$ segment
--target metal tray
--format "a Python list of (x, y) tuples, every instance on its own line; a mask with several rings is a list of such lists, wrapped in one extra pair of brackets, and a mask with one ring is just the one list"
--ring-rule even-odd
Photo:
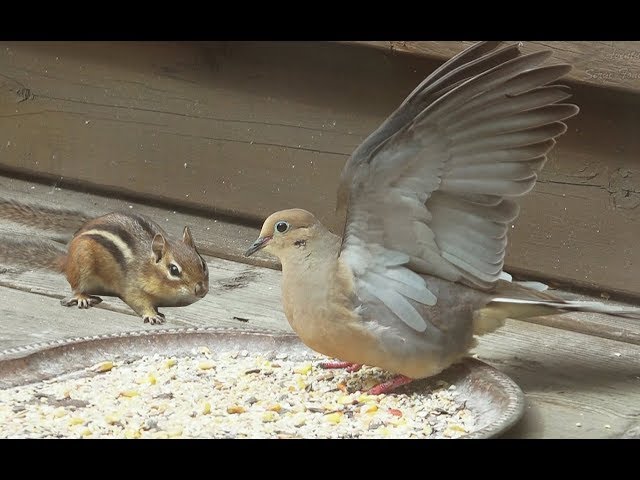
[[(0, 352), (0, 389), (38, 382), (83, 369), (109, 358), (132, 359), (157, 353), (168, 355), (190, 354), (195, 347), (206, 346), (215, 354), (216, 349), (233, 350), (246, 350), (267, 355), (271, 352), (287, 353), (291, 360), (302, 360), (316, 355), (293, 334), (278, 335), (262, 332), (231, 329), (208, 328), (148, 330), (68, 339), (20, 347)], [(519, 420), (523, 414), (525, 401), (523, 392), (509, 377), (479, 360), (469, 358), (451, 367), (436, 378), (455, 384), (460, 397), (477, 416), (479, 428), (461, 438), (488, 438), (497, 436), (507, 430)], [(427, 382), (418, 381), (405, 388), (416, 390), (424, 389)]]

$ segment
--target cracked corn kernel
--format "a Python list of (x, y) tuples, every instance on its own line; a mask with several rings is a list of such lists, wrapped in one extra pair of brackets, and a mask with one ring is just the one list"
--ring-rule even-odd
[(208, 361), (203, 361), (198, 364), (198, 369), (203, 370), (208, 370), (214, 368), (215, 368), (215, 363), (211, 361), (207, 360)]
[(141, 437), (141, 431), (138, 429), (125, 429), (124, 434), (125, 438), (130, 439), (137, 439)]
[(274, 405), (270, 405), (267, 409), (268, 411), (279, 412), (283, 409), (282, 408), (280, 404), (272, 404)]
[(263, 422), (267, 423), (276, 421), (279, 417), (279, 413), (271, 411), (265, 411), (261, 418)]
[(377, 401), (378, 397), (373, 395), (366, 394), (362, 394), (358, 397), (357, 401), (360, 403), (365, 403), (375, 401)]
[(155, 375), (152, 373), (150, 373), (147, 379), (149, 384), (154, 385), (157, 383), (157, 379)]
[(87, 428), (85, 428), (79, 433), (84, 437), (89, 436), (93, 433), (91, 429)]
[(378, 411), (378, 406), (376, 405), (368, 405), (370, 406), (365, 406), (365, 413), (374, 413)]
[(454, 424), (446, 427), (443, 433), (444, 433), (445, 436), (449, 436), (450, 437), (460, 433), (466, 433), (466, 430), (462, 427), (458, 425)]
[(109, 414), (111, 415), (106, 415), (105, 418), (106, 423), (112, 425), (120, 422), (120, 418), (118, 415), (114, 414)]
[(325, 417), (324, 417), (326, 421), (333, 424), (337, 424), (341, 422), (342, 416), (343, 415), (339, 412), (336, 412), (325, 415)]
[(205, 415), (207, 415), (211, 413), (211, 406), (209, 402), (204, 402), (202, 412)]
[(59, 407), (54, 410), (53, 415), (54, 418), (60, 418), (66, 415), (67, 415), (67, 413), (64, 407)]
[(101, 373), (111, 371), (114, 366), (113, 362), (111, 361), (106, 361), (98, 364), (93, 367), (92, 370)]
[(71, 426), (80, 425), (85, 423), (85, 421), (83, 418), (79, 417), (74, 417), (69, 420), (69, 425)]
[(227, 407), (227, 413), (232, 414), (238, 414), (243, 413), (246, 411), (244, 407), (237, 405), (232, 405), (234, 406)]
[(170, 358), (169, 360), (168, 358), (164, 364), (165, 368), (170, 368), (176, 365), (177, 364), (177, 360), (174, 358)]
[(307, 363), (303, 365), (294, 369), (294, 373), (300, 374), (302, 375), (306, 375), (312, 370), (312, 366), (311, 363)]
[(132, 398), (140, 395), (140, 393), (138, 391), (134, 390), (127, 390), (120, 392), (120, 394), (121, 397)]

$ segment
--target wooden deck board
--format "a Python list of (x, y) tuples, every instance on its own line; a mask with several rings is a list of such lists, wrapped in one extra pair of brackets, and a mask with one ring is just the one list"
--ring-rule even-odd
[[(576, 82), (594, 86), (620, 89), (640, 94), (640, 42), (634, 41), (543, 41), (522, 42), (522, 49), (526, 54), (543, 49), (552, 49), (554, 60), (570, 64), (574, 67), (567, 77)], [(438, 59), (442, 61), (446, 60), (474, 43), (467, 41), (360, 41), (344, 43), (355, 43), (383, 49), (389, 51), (408, 53)]]
[[(280, 272), (271, 269), (252, 266), (219, 259), (208, 259), (210, 274), (210, 292), (206, 297), (189, 306), (176, 308), (163, 307), (159, 310), (166, 315), (167, 322), (163, 325), (168, 327), (203, 326), (236, 327), (253, 328), (276, 331), (291, 331), (279, 302)], [(38, 295), (38, 303), (44, 302), (43, 298), (49, 298), (49, 315), (52, 311), (62, 316), (68, 311), (78, 311), (75, 307), (67, 308), (60, 305), (58, 300), (70, 294), (70, 288), (64, 277), (53, 272), (29, 270), (23, 271), (9, 267), (0, 274), (0, 287)], [(154, 328), (143, 324), (141, 319), (122, 301), (113, 297), (103, 297), (103, 302), (93, 309), (79, 312), (87, 317), (92, 317), (91, 311), (107, 311), (125, 314), (129, 321), (127, 328), (134, 329), (141, 327)]]
[[(338, 175), (350, 153), (385, 118), (426, 75), (442, 62), (443, 57), (389, 54), (378, 49), (333, 43), (256, 42), (112, 43), (97, 42), (1, 43), (0, 49), (0, 170), (46, 176), (54, 182), (62, 181), (200, 209), (204, 214), (225, 213), (257, 225), (276, 209), (299, 207), (312, 211), (331, 228), (342, 220), (334, 213)], [(633, 248), (640, 233), (640, 137), (637, 133), (640, 96), (626, 88), (596, 88), (593, 83), (575, 83), (573, 100), (581, 107), (581, 114), (567, 122), (569, 129), (554, 149), (535, 189), (523, 200), (521, 214), (511, 233), (506, 265), (515, 272), (541, 274), (558, 281), (640, 296), (640, 279), (634, 267), (640, 264), (640, 248)], [(559, 47), (555, 60), (571, 60), (588, 68), (597, 52), (614, 57), (603, 68), (620, 73), (620, 64), (638, 62), (629, 44), (620, 44), (612, 49), (597, 42), (576, 47)], [(441, 42), (447, 56), (463, 48), (462, 42)], [(216, 237), (223, 253), (234, 235)]]
[[(640, 346), (519, 321), (508, 321), (506, 326), (498, 332), (482, 337), (474, 353), (512, 377), (526, 393), (529, 404), (524, 418), (507, 436), (519, 438), (611, 438), (621, 436), (640, 420)], [(67, 294), (68, 286), (62, 277), (51, 273), (30, 271), (18, 272), (9, 269), (0, 274), (1, 320), (0, 349), (72, 336), (157, 328), (143, 323), (121, 301), (108, 297), (96, 308), (84, 311), (60, 306), (57, 299)], [(166, 327), (195, 326), (213, 326), (290, 331), (280, 305), (280, 272), (210, 257), (211, 290), (207, 297), (188, 307), (162, 309), (167, 317)], [(631, 329), (638, 329), (640, 325), (627, 325)], [(249, 321), (240, 321), (232, 317), (239, 317)]]
[[(193, 237), (201, 253), (245, 263), (279, 269), (279, 261), (259, 251), (247, 259), (243, 254), (259, 234), (259, 229), (241, 224), (233, 223), (214, 215), (206, 216), (203, 212), (199, 215), (187, 214), (173, 208), (154, 206), (123, 200), (114, 196), (108, 196), (62, 189), (52, 184), (39, 183), (0, 176), (0, 196), (33, 203), (72, 209), (81, 209), (89, 215), (100, 215), (117, 210), (132, 211), (144, 214), (155, 220), (171, 235), (178, 237), (182, 235), (182, 230), (185, 225), (189, 225)], [(4, 223), (0, 220), (1, 227), (0, 231), (27, 234), (38, 231), (18, 224)], [(44, 231), (39, 234), (58, 240), (64, 237), (53, 232)]]

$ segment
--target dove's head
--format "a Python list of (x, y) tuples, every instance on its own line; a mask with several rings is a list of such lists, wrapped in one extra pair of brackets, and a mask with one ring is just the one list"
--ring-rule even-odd
[(305, 250), (307, 243), (313, 239), (317, 232), (317, 227), (321, 225), (314, 215), (307, 211), (302, 209), (289, 209), (276, 212), (269, 216), (265, 221), (262, 227), (259, 237), (246, 252), (244, 256), (249, 256), (261, 249), (281, 259), (290, 255), (294, 255), (296, 252)]

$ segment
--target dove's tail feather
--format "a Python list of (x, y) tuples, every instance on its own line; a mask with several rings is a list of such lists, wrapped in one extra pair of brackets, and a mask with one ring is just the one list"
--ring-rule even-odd
[(514, 283), (522, 287), (540, 292), (541, 292), (545, 291), (549, 289), (548, 285), (545, 284), (540, 282), (532, 281), (515, 281), (512, 283)]
[(502, 326), (507, 318), (520, 319), (572, 312), (585, 312), (598, 313), (633, 319), (640, 320), (640, 308), (624, 306), (607, 305), (599, 302), (585, 301), (553, 300), (531, 300), (511, 298), (493, 298), (485, 307), (475, 312), (474, 319), (474, 333), (480, 335), (490, 332)]
[(510, 282), (519, 286), (524, 287), (524, 288), (541, 292), (545, 291), (549, 289), (548, 285), (540, 282), (532, 281), (514, 281), (512, 277), (508, 272), (502, 271), (500, 274), (499, 278), (505, 281)]

